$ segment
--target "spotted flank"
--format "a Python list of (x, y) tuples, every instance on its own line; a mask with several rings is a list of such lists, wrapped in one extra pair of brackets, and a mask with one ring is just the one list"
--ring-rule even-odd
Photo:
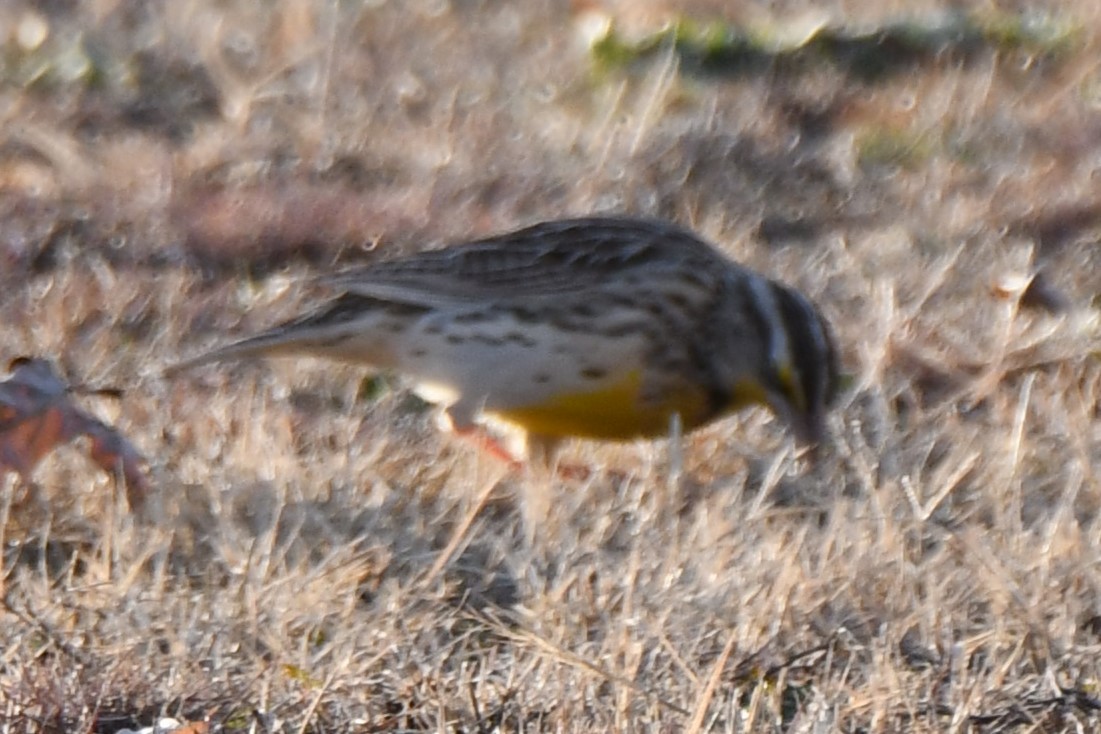
[(310, 314), (169, 368), (171, 375), (210, 361), (266, 355), (310, 354), (404, 373), (421, 395), (439, 404), (457, 429), (502, 422), (545, 447), (567, 438), (625, 440), (665, 435), (675, 415), (688, 431), (749, 405), (766, 405), (789, 424), (799, 441), (813, 444), (824, 438), (826, 413), (838, 389), (838, 355), (829, 327), (819, 310), (800, 293), (737, 264), (687, 230), (664, 222), (626, 218), (592, 218), (548, 222), (505, 234), (414, 255), (338, 274), (323, 282), (335, 295)]

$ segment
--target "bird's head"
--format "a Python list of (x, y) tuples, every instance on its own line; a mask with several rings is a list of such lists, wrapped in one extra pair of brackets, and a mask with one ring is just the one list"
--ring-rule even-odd
[(830, 326), (819, 310), (803, 295), (784, 285), (772, 283), (783, 339), (775, 338), (771, 341), (763, 383), (768, 405), (789, 424), (799, 445), (816, 446), (826, 438), (826, 417), (840, 390), (841, 370), (837, 347)]

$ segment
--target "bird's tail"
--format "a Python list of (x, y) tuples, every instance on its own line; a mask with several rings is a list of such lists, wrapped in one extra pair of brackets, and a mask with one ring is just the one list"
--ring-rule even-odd
[(259, 334), (167, 367), (162, 373), (166, 378), (211, 362), (261, 356), (306, 355), (360, 363), (381, 368), (390, 366), (393, 359), (393, 341), (402, 329), (402, 320), (411, 314), (395, 313), (376, 300), (352, 294), (347, 294), (329, 303), (319, 310), (275, 327)]
[(288, 335), (283, 329), (263, 333), (216, 349), (167, 366), (162, 372), (163, 377), (172, 378), (184, 372), (210, 363), (266, 356), (277, 356), (283, 354), (310, 353), (312, 345), (310, 339)]

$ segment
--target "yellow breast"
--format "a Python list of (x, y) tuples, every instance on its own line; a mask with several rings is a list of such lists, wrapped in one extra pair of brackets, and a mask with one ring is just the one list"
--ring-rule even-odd
[[(608, 440), (625, 440), (666, 435), (670, 428), (670, 418), (679, 413), (685, 431), (691, 430), (714, 416), (715, 411), (704, 388), (699, 385), (685, 384), (669, 392), (659, 401), (644, 401), (641, 397), (642, 377), (640, 371), (632, 371), (618, 381), (593, 391), (562, 394), (541, 403), (492, 412), (493, 417), (512, 423), (531, 433), (557, 437), (575, 437)], [(731, 410), (746, 404), (760, 402), (759, 391), (736, 386)]]

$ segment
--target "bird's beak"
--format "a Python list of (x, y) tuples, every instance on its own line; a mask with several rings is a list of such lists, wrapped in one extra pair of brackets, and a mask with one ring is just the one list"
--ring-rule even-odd
[(790, 428), (794, 436), (798, 448), (813, 452), (828, 439), (828, 434), (825, 417), (825, 412), (821, 407), (813, 408), (807, 411), (796, 410), (783, 399), (769, 400), (774, 413), (783, 418)]
[(828, 436), (824, 413), (821, 409), (794, 414), (789, 420), (796, 442), (800, 448), (816, 448), (827, 440)]

